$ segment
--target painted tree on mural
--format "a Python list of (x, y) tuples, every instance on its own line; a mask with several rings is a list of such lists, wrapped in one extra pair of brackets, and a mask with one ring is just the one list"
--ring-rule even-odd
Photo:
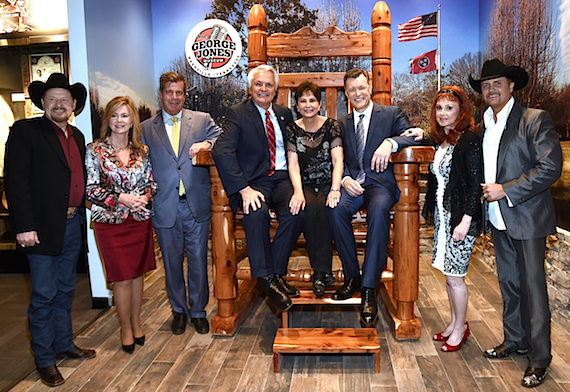
[(515, 98), (524, 106), (535, 107), (542, 106), (554, 92), (554, 82), (557, 74), (556, 62), (559, 49), (556, 40), (555, 22), (552, 12), (552, 6), (550, 0), (497, 0), (494, 9), (488, 34), (488, 58), (499, 58), (506, 64), (513, 64), (523, 67), (529, 74), (529, 80), (528, 87), (515, 94)]
[[(205, 19), (220, 19), (226, 21), (236, 28), (241, 35), (244, 51), (244, 60), (247, 60), (247, 35), (248, 31), (247, 20), (250, 9), (256, 4), (262, 5), (267, 15), (268, 27), (267, 34), (282, 32), (283, 33), (291, 33), (299, 29), (304, 26), (313, 26), (316, 18), (316, 11), (308, 9), (301, 0), (236, 0), (214, 0), (212, 3), (212, 11), (206, 15)], [(279, 65), (280, 71), (296, 68), (295, 62), (285, 62), (281, 61)], [(236, 69), (236, 76), (243, 76), (247, 71), (247, 65), (242, 65)]]
[[(207, 78), (200, 75), (193, 70), (186, 60), (184, 55), (172, 61), (168, 71), (172, 71), (177, 72), (186, 78), (189, 92), (186, 101), (185, 108), (201, 111), (208, 112), (217, 124), (222, 126), (226, 108), (236, 103), (240, 102), (246, 98), (244, 85), (242, 81), (232, 74), (227, 75), (219, 78)], [(160, 103), (160, 94), (159, 93), (157, 99)]]

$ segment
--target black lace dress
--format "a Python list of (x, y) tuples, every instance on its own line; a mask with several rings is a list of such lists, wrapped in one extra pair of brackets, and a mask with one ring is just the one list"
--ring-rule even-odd
[(339, 124), (335, 119), (327, 118), (322, 127), (314, 133), (307, 132), (293, 122), (288, 125), (286, 130), (287, 150), (297, 153), (304, 190), (304, 195), (306, 200), (304, 232), (307, 244), (307, 250), (314, 271), (330, 272), (332, 261), (332, 242), (325, 203), (331, 185), (333, 168), (331, 153), (332, 148), (342, 147), (342, 136)]

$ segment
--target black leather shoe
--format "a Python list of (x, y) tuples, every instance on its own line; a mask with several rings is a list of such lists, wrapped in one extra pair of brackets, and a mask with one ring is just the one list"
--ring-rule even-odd
[(201, 334), (205, 334), (209, 332), (209, 324), (207, 319), (205, 318), (191, 318), (191, 322), (194, 326), (197, 332)]
[(175, 312), (173, 321), (171, 326), (172, 332), (172, 333), (176, 335), (183, 334), (185, 331), (187, 320), (187, 316), (184, 314), (180, 313), (176, 313)]
[(95, 350), (87, 349), (83, 349), (76, 346), (74, 346), (70, 351), (56, 355), (56, 358), (60, 359), (66, 357), (66, 356), (70, 358), (77, 359), (89, 359), (95, 357), (96, 353)]
[(298, 297), (300, 294), (299, 290), (293, 286), (289, 284), (284, 280), (283, 275), (279, 274), (274, 274), (276, 283), (282, 291), (286, 293), (290, 298)]
[(512, 348), (502, 343), (502, 344), (487, 350), (482, 354), (487, 358), (496, 359), (505, 358), (515, 353), (520, 355), (528, 353), (528, 349), (521, 348), (517, 349), (518, 348)]
[(361, 301), (360, 312), (361, 318), (363, 322), (366, 326), (372, 326), (377, 318), (377, 307), (375, 289), (371, 288), (362, 287)]
[(325, 273), (320, 271), (315, 271), (312, 276), (311, 279), (313, 283), (313, 292), (314, 292), (316, 296), (323, 296), (325, 293)]
[(334, 275), (333, 276), (332, 272), (325, 272), (324, 275), (324, 282), (326, 287), (328, 287), (334, 285), (336, 281)]
[(60, 385), (66, 382), (55, 365), (49, 367), (43, 368), (37, 368), (39, 374), (43, 383), (51, 387), (55, 387)]
[(290, 298), (279, 286), (276, 281), (276, 278), (272, 275), (268, 275), (263, 277), (258, 278), (258, 281), (272, 303), (278, 310), (283, 311), (288, 310), (293, 304)]
[(122, 345), (122, 350), (127, 353), (129, 354), (133, 354), (135, 349), (135, 343), (133, 343), (129, 345)]
[(535, 387), (541, 385), (544, 381), (548, 373), (546, 368), (542, 368), (528, 367), (526, 370), (524, 375), (520, 383), (525, 387), (530, 388)]
[(141, 346), (144, 346), (145, 342), (145, 335), (141, 336), (143, 337), (134, 337), (134, 343)]
[(344, 282), (344, 284), (330, 297), (334, 300), (344, 300), (352, 298), (354, 294), (360, 292), (361, 286), (361, 279), (360, 275), (355, 277), (351, 278)]

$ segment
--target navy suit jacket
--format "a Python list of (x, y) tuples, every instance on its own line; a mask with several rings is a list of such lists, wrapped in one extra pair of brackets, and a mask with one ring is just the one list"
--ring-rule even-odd
[[(403, 137), (399, 135), (411, 126), (410, 125), (405, 115), (395, 106), (386, 106), (373, 103), (373, 109), (370, 121), (367, 137), (363, 160), (364, 169), (367, 179), (376, 181), (389, 189), (397, 201), (399, 198), (400, 192), (397, 186), (392, 167), (390, 163), (387, 169), (379, 173), (371, 170), (371, 160), (375, 151), (385, 139), (390, 137), (398, 143), (399, 149), (409, 146), (421, 144), (410, 137)], [(356, 180), (359, 170), (356, 137), (354, 125), (354, 116), (355, 110), (340, 119), (339, 121), (342, 131), (345, 166), (344, 176), (349, 176)]]
[[(257, 108), (250, 98), (243, 102), (228, 108), (223, 131), (213, 149), (212, 153), (224, 187), (230, 198), (230, 206), (235, 212), (239, 203), (239, 191), (247, 186), (251, 186), (266, 177), (271, 165), (268, 143), (265, 131), (264, 122)], [(272, 107), (278, 119), (280, 130), (283, 136), (283, 140), (286, 141), (285, 132), (287, 124), (293, 121), (292, 113), (288, 108), (273, 103)]]
[(208, 113), (187, 110), (183, 108), (180, 126), (180, 140), (178, 154), (175, 154), (164, 124), (161, 111), (156, 115), (142, 123), (143, 141), (149, 148), (149, 153), (152, 166), (154, 179), (157, 184), (157, 192), (154, 198), (154, 216), (152, 220), (154, 228), (170, 228), (174, 226), (176, 218), (179, 198), (179, 182), (181, 177), (185, 188), (187, 196), (186, 200), (197, 223), (210, 219), (210, 208), (211, 204), (209, 172), (207, 167), (193, 166), (188, 154), (189, 149), (194, 143), (206, 141), (214, 142), (221, 131)]
[[(556, 232), (556, 220), (553, 202), (549, 188), (561, 175), (562, 167), (562, 152), (558, 137), (555, 130), (551, 116), (543, 110), (525, 108), (515, 102), (507, 120), (507, 124), (500, 141), (497, 162), (497, 174), (496, 183), (502, 184), (506, 194), (514, 206), (509, 208), (507, 197), (499, 200), (500, 211), (506, 226), (507, 233), (513, 238), (519, 240), (525, 240), (545, 237)], [(487, 210), (488, 203), (484, 200), (485, 223), (488, 223)], [(484, 121), (480, 125), (484, 141), (485, 135)], [(486, 231), (490, 230), (490, 225), (485, 226)]]
[[(12, 127), (6, 144), (5, 169), (5, 185), (9, 207), (12, 230), (16, 234), (36, 230), (41, 244), (20, 249), (26, 253), (57, 256), (62, 250), (66, 225), (71, 177), (71, 172), (60, 141), (49, 119), (44, 117), (16, 121)], [(85, 142), (83, 134), (76, 128), (72, 126), (74, 138), (78, 146), (83, 164), (85, 155)], [(84, 204), (77, 210), (84, 220)]]

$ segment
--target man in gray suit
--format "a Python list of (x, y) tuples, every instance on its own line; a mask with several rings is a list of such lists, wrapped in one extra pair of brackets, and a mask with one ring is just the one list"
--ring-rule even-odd
[(546, 236), (554, 234), (556, 229), (554, 208), (549, 188), (561, 175), (562, 165), (562, 154), (560, 144), (550, 115), (542, 110), (524, 108), (513, 100), (512, 93), (524, 87), (528, 81), (528, 74), (524, 69), (514, 66), (507, 66), (497, 59), (484, 62), (479, 81), (469, 77), (470, 86), (482, 95), (489, 107), (484, 114), (480, 129), (483, 136), (484, 183), (483, 185), (485, 226), (492, 231), (499, 282), (504, 303), (503, 316), (504, 342), (484, 352), (486, 358), (504, 358), (516, 353), (521, 354), (528, 353), (529, 363), (521, 382), (524, 387), (535, 387), (544, 382), (551, 359), (550, 320), (544, 265)]
[[(204, 167), (196, 167), (192, 165), (192, 159), (200, 149), (211, 149), (221, 131), (209, 114), (183, 109), (186, 97), (187, 83), (182, 75), (172, 72), (167, 72), (161, 75), (159, 88), (163, 110), (155, 116), (143, 122), (142, 127), (144, 143), (148, 145), (154, 178), (158, 186), (155, 202), (155, 214), (152, 221), (164, 259), (167, 292), (173, 312), (172, 333), (181, 335), (185, 330), (187, 319), (190, 318), (198, 333), (209, 333), (209, 326), (204, 309), (208, 301), (209, 295), (207, 273), (207, 248), (210, 218), (210, 186), (208, 169)], [(187, 286), (184, 277), (183, 268), (184, 252), (186, 252), (188, 265)]]

